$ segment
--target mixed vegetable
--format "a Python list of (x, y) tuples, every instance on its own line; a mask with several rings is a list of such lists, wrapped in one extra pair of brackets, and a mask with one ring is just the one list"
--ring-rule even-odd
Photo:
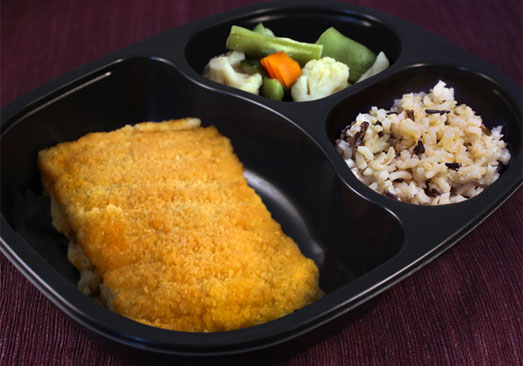
[(387, 69), (389, 61), (383, 52), (375, 54), (365, 46), (347, 37), (332, 27), (323, 32), (315, 43), (299, 42), (289, 38), (277, 36), (260, 22), (251, 30), (238, 26), (232, 26), (226, 42), (227, 53), (212, 58), (205, 67), (204, 76), (214, 81), (252, 93), (276, 100), (282, 100), (290, 96), (293, 101), (308, 101), (323, 98)]

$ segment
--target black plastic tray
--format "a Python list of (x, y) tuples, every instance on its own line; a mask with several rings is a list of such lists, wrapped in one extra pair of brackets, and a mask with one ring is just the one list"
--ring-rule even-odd
[[(1, 250), (36, 287), (74, 321), (94, 333), (121, 345), (158, 354), (185, 355), (221, 355), (242, 353), (275, 345), (304, 334), (352, 310), (412, 273), (453, 245), (496, 209), (521, 185), (522, 90), (502, 73), (456, 46), (400, 19), (364, 7), (322, 2), (285, 1), (251, 6), (197, 21), (165, 32), (111, 54), (57, 78), (26, 94), (1, 109)], [(259, 326), (217, 334), (169, 331), (140, 324), (113, 313), (76, 290), (77, 273), (66, 257), (66, 242), (51, 226), (48, 200), (41, 196), (41, 184), (36, 165), (36, 152), (59, 142), (73, 140), (91, 131), (108, 131), (130, 123), (162, 120), (185, 116), (200, 117), (205, 125), (213, 124), (231, 140), (237, 154), (247, 169), (246, 176), (286, 232), (296, 240), (305, 255), (314, 259), (320, 270), (320, 285), (327, 295), (312, 304), (287, 316)], [(392, 200), (365, 187), (350, 171), (334, 147), (334, 141), (343, 127), (359, 113), (373, 106), (390, 107), (395, 99), (407, 92), (429, 90), (440, 79), (455, 89), (456, 100), (469, 105), (482, 116), (488, 127), (501, 124), (512, 155), (512, 161), (496, 182), (478, 196), (462, 203), (433, 207), (412, 205)], [(212, 57), (225, 51), (225, 40), (232, 24), (251, 27), (261, 21), (280, 35), (311, 42), (328, 27), (333, 26), (377, 52), (383, 50), (392, 61), (391, 67), (378, 75), (327, 98), (307, 103), (276, 102), (212, 82), (201, 76), (205, 64)]]

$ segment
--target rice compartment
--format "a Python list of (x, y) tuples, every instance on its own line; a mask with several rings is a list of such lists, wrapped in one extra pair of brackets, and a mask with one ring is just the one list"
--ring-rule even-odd
[(429, 93), (423, 92), (404, 94), (401, 99), (397, 99), (389, 110), (373, 106), (367, 113), (360, 113), (353, 122), (344, 128), (335, 143), (337, 151), (342, 155), (352, 172), (368, 187), (391, 198), (414, 204), (435, 205), (460, 202), (479, 194), (499, 177), (499, 170), (502, 164), (507, 165), (511, 157), (499, 125), (491, 130), (484, 125), (481, 117), (465, 104), (458, 104), (454, 97), (454, 89), (446, 87), (445, 82), (439, 81)]

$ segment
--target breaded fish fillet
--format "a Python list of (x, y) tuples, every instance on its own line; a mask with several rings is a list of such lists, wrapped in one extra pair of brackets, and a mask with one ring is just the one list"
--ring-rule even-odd
[(290, 313), (319, 298), (323, 294), (318, 286), (318, 270), (313, 261), (304, 257), (295, 242), (285, 234), (243, 176), (244, 168), (234, 153), (229, 140), (212, 127), (200, 128), (198, 119), (183, 119), (157, 123), (147, 122), (106, 133), (91, 133), (73, 142), (62, 143), (40, 152), (38, 161), (45, 191), (51, 196), (53, 225), (70, 240), (69, 258), (81, 272), (79, 287), (84, 293), (100, 297), (113, 311), (132, 319), (153, 326), (182, 331), (224, 331), (256, 325)]

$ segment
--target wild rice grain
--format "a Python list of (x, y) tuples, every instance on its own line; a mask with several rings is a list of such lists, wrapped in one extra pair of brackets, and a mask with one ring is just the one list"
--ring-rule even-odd
[(360, 127), (361, 129), (357, 134), (356, 132), (354, 144), (356, 146), (360, 146), (363, 142), (364, 137), (369, 126), (369, 122), (363, 122)]
[(487, 136), (491, 136), (491, 132), (486, 126), (482, 125), (480, 127), (483, 133), (487, 135)]
[(424, 153), (425, 152), (425, 148), (421, 140), (418, 140), (417, 144), (414, 148), (413, 152), (417, 155), (420, 155)]
[(451, 111), (449, 110), (445, 110), (429, 109), (425, 109), (425, 113), (430, 114), (444, 114), (451, 113)]
[(437, 190), (433, 189), (431, 189), (428, 187), (427, 186), (424, 190), (425, 194), (430, 197), (436, 197), (440, 194)]
[(446, 166), (450, 169), (454, 170), (458, 170), (461, 166), (461, 164), (459, 163), (445, 163)]

